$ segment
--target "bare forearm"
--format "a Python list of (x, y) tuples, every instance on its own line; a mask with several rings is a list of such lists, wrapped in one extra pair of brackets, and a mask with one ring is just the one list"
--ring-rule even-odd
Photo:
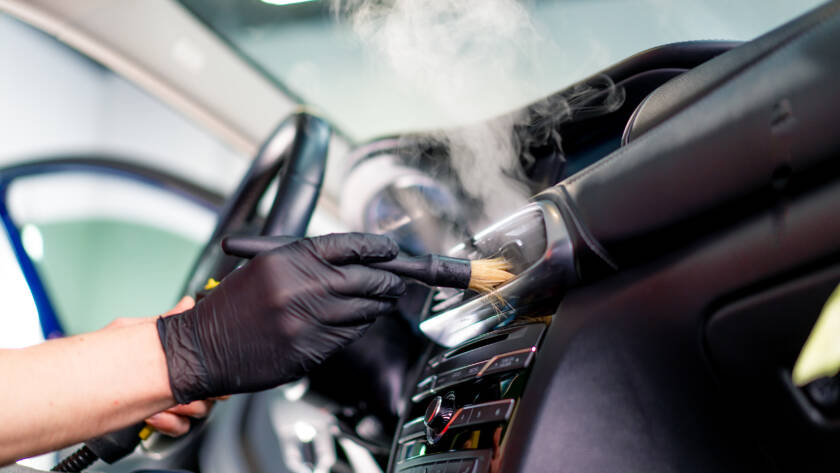
[(18, 350), (0, 350), (0, 375), (4, 389), (0, 390), (0, 406), (4, 406), (0, 419), (0, 465), (22, 458), (72, 444), (137, 422), (150, 415), (174, 405), (168, 382), (166, 363), (153, 318), (143, 322), (122, 327), (105, 329), (85, 335), (50, 341), (37, 346)]

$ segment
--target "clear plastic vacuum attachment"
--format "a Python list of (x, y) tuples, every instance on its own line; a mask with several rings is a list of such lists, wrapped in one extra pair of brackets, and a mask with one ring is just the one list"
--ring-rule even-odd
[(512, 271), (517, 275), (540, 260), (545, 253), (546, 241), (546, 235), (545, 222), (541, 206), (537, 204), (532, 204), (501, 221), (494, 224), (475, 235), (470, 241), (459, 244), (450, 250), (449, 255), (463, 258), (474, 259), (497, 257), (503, 257), (513, 265)]
[[(560, 293), (574, 275), (574, 267), (571, 244), (560, 210), (550, 201), (538, 201), (527, 206), (510, 216), (477, 233), (473, 238), (454, 247), (449, 255), (473, 259), (493, 257), (503, 257), (512, 263), (515, 278), (499, 287), (493, 293), (485, 294), (447, 289), (440, 289), (434, 292), (427, 306), (426, 317), (420, 324), (420, 329), (431, 339), (444, 346), (454, 346), (512, 320), (522, 309)], [(552, 291), (552, 287), (561, 291)]]

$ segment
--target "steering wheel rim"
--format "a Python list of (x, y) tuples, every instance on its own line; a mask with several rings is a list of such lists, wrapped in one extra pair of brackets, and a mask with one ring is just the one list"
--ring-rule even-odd
[[(301, 111), (288, 117), (279, 124), (261, 147), (236, 189), (221, 210), (217, 224), (207, 243), (197, 259), (183, 293), (194, 296), (202, 291), (209, 278), (220, 280), (241, 263), (241, 258), (230, 256), (223, 252), (220, 245), (221, 239), (230, 234), (250, 234), (304, 236), (318, 199), (324, 178), (331, 128), (325, 119)], [(157, 460), (162, 460), (175, 454), (174, 449), (182, 444), (185, 450), (197, 441), (197, 434), (203, 427), (203, 419), (201, 425), (195, 422), (187, 435), (177, 439), (159, 439), (145, 442), (142, 451), (144, 456)], [(259, 217), (257, 207), (276, 176), (278, 183), (273, 204), (264, 220)]]
[[(220, 280), (241, 263), (241, 259), (224, 254), (220, 246), (221, 238), (231, 234), (250, 234), (304, 236), (320, 193), (325, 172), (331, 129), (328, 123), (321, 118), (304, 112), (292, 114), (279, 124), (261, 147), (237, 188), (221, 211), (218, 222), (210, 238), (197, 259), (190, 278), (184, 290), (184, 294), (196, 294), (203, 289), (209, 278)], [(273, 204), (264, 221), (260, 222), (257, 206), (276, 175), (278, 184)]]

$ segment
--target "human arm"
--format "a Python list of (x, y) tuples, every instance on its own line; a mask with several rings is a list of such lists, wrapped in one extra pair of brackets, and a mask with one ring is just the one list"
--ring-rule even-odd
[(158, 336), (154, 319), (146, 319), (142, 322), (122, 327), (113, 327), (82, 335), (53, 340), (28, 348), (0, 351), (0, 378), (4, 387), (0, 392), (0, 404), (3, 408), (0, 425), (0, 465), (76, 443), (124, 427), (175, 405), (168, 381), (165, 358)]
[[(184, 435), (189, 432), (191, 425), (191, 419), (198, 419), (206, 417), (209, 413), (217, 399), (211, 399), (194, 401), (188, 404), (176, 405), (164, 411), (155, 414), (145, 420), (147, 424), (162, 434), (174, 437)], [(161, 316), (165, 317), (183, 312), (194, 307), (195, 302), (192, 297), (184, 296), (173, 309)], [(121, 327), (144, 322), (149, 319), (137, 318), (119, 318), (110, 323), (107, 327)]]
[(310, 368), (360, 336), (377, 316), (389, 312), (405, 288), (398, 276), (363, 266), (366, 262), (391, 260), (399, 251), (391, 239), (369, 235), (347, 234), (307, 239), (261, 255), (233, 273), (196, 306), (180, 314), (121, 327), (113, 327), (89, 334), (51, 341), (35, 347), (0, 352), (0, 379), (8, 380), (9, 389), (0, 392), (0, 403), (6, 411), (0, 415), (0, 464), (83, 440), (133, 423), (180, 402), (184, 404), (214, 396), (265, 389), (299, 378)]

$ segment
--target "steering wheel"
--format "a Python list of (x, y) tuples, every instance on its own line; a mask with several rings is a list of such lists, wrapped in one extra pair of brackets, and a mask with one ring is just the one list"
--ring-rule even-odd
[[(242, 259), (223, 254), (220, 244), (222, 238), (230, 234), (250, 234), (304, 236), (318, 199), (324, 178), (331, 128), (324, 119), (300, 111), (290, 116), (280, 123), (261, 147), (237, 188), (221, 210), (217, 224), (207, 243), (197, 259), (190, 278), (184, 288), (184, 294), (195, 295), (201, 292), (210, 278), (220, 280), (240, 264)], [(133, 450), (138, 440), (138, 434), (145, 426), (145, 421), (123, 429), (85, 442), (85, 448), (109, 464), (118, 461)], [(154, 457), (174, 462), (190, 454), (199, 437), (195, 427), (182, 438), (159, 442), (153, 448)], [(258, 206), (275, 176), (279, 182), (272, 207), (264, 219), (259, 216)], [(84, 465), (73, 463), (76, 471), (80, 471), (95, 461), (95, 457)], [(86, 458), (72, 458), (82, 452), (84, 448), (61, 463), (66, 463), (72, 459), (82, 461)]]
[[(328, 148), (331, 132), (329, 124), (321, 118), (301, 112), (290, 116), (279, 125), (262, 146), (239, 185), (222, 210), (217, 224), (208, 242), (198, 258), (191, 277), (185, 288), (184, 294), (195, 294), (203, 289), (209, 278), (220, 279), (229, 273), (241, 262), (240, 258), (225, 255), (221, 250), (220, 242), (223, 237), (232, 234), (250, 234), (304, 236), (319, 196), (325, 172)], [(278, 178), (278, 186), (271, 209), (263, 222), (259, 222), (258, 205), (276, 174)]]

